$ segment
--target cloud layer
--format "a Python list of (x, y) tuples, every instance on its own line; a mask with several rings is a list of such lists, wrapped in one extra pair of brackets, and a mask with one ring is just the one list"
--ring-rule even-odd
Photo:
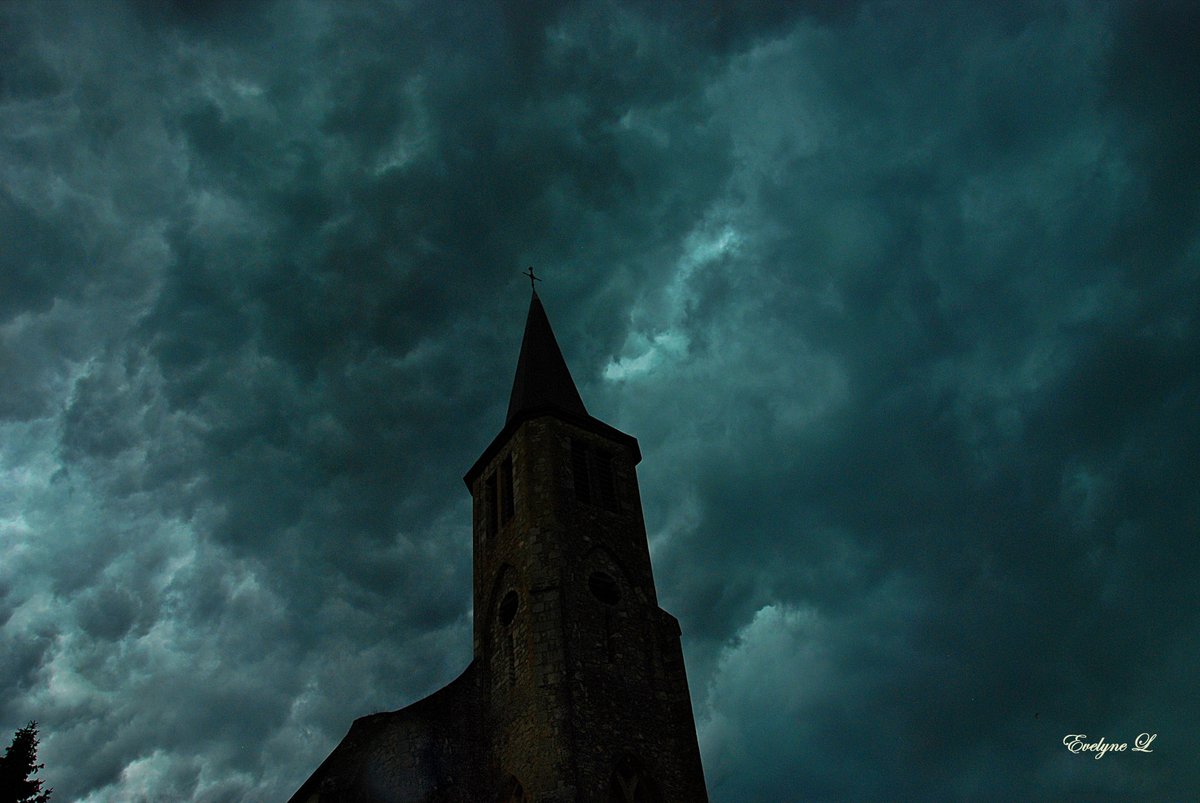
[[(519, 271), (532, 263), (546, 279), (542, 294), (589, 411), (640, 438), (642, 490), (661, 600), (681, 621), (708, 782), (714, 801), (909, 798), (1179, 798), (1199, 786), (1190, 672), (1197, 645), (1198, 284), (1200, 17), (1186, 4), (811, 4), (29, 3), (0, 10), (0, 583), (0, 726), (41, 722), (46, 777), (63, 800), (257, 800), (286, 798), (361, 714), (397, 708), (449, 681), (470, 659), (469, 503), (459, 477), (501, 426), (526, 300)], [(1142, 731), (1159, 733), (1154, 754), (1071, 755), (1061, 743), (1068, 732), (1129, 742)]]

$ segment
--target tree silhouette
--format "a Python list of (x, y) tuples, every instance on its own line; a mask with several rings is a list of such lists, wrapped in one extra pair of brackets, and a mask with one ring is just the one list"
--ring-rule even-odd
[(29, 725), (16, 731), (12, 742), (0, 760), (0, 803), (48, 803), (52, 789), (42, 790), (45, 781), (31, 778), (45, 765), (36, 763), (38, 740), (37, 723), (31, 721)]

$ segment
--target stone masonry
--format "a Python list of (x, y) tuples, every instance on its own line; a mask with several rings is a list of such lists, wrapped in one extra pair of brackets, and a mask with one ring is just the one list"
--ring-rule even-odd
[(635, 439), (587, 415), (538, 298), (533, 295), (505, 426), (464, 478), (473, 498), (474, 660), (459, 678), (431, 696), (398, 711), (363, 717), (291, 799), (295, 803), (435, 801), (509, 801), (625, 803), (702, 803), (707, 800), (676, 619), (658, 607), (636, 476), (640, 453)]

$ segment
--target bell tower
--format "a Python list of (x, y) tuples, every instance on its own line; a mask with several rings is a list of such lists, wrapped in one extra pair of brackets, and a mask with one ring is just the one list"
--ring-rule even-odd
[(535, 290), (532, 295), (505, 424), (464, 478), (473, 498), (474, 652), (489, 775), (501, 800), (696, 803), (707, 799), (676, 619), (658, 606), (636, 476), (641, 455), (636, 439), (588, 415)]
[(430, 695), (397, 710), (358, 717), (340, 743), (291, 797), (291, 803), (476, 803), (499, 800), (544, 803), (706, 803), (707, 797), (676, 619), (658, 606), (636, 476), (640, 453), (636, 439), (588, 415), (535, 290), (531, 300), (504, 427), (464, 477), (473, 499), (473, 660), (457, 679)]

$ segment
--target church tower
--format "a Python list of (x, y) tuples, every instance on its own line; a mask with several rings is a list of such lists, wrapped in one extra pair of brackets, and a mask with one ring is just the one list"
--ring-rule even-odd
[(533, 293), (504, 428), (464, 477), (474, 499), (474, 647), (486, 698), (493, 760), (510, 781), (513, 800), (562, 801), (702, 801), (707, 800), (676, 619), (658, 606), (636, 476), (640, 453), (636, 439), (588, 415), (565, 363), (537, 293)]
[(658, 606), (636, 476), (641, 455), (636, 439), (588, 415), (535, 290), (531, 300), (504, 427), (463, 478), (473, 498), (474, 660), (461, 676), (438, 692), (401, 710), (363, 717), (292, 799), (293, 803), (445, 801), (535, 801), (539, 803), (706, 803), (707, 797), (676, 619)]

